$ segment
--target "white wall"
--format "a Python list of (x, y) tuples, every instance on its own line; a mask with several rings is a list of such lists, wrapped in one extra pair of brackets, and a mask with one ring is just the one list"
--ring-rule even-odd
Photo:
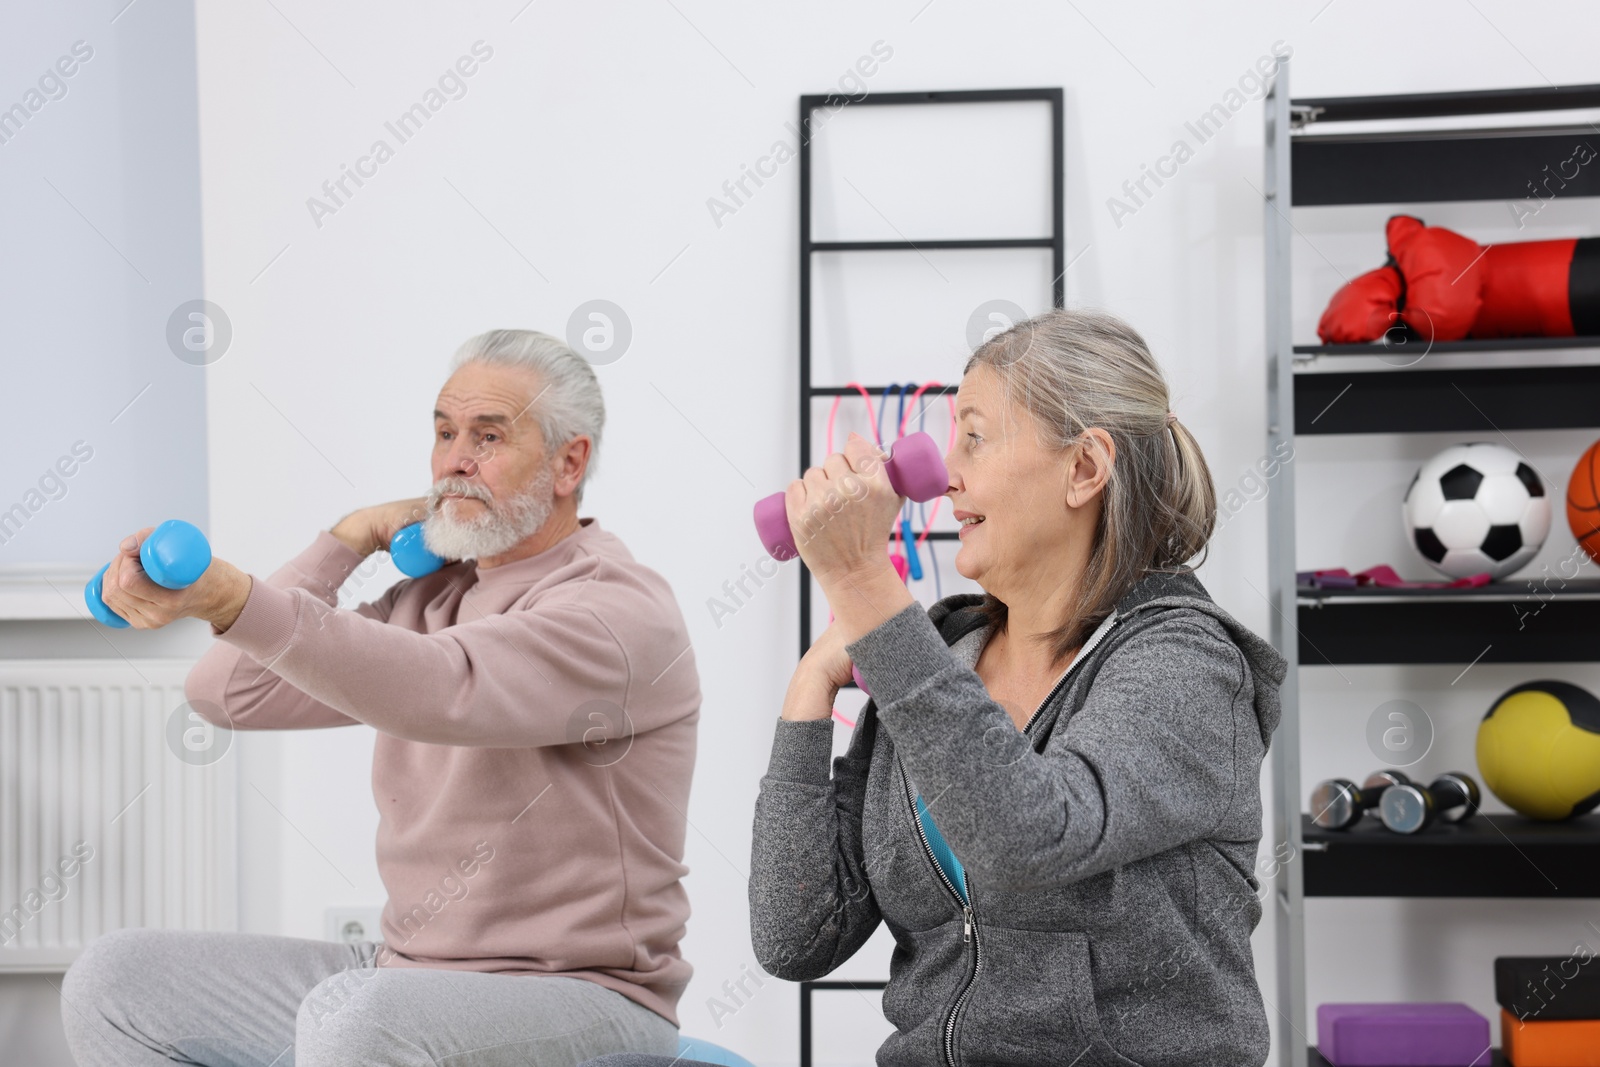
[[(1529, 12), (1513, 3), (1297, 4), (816, 3), (775, 8), (694, 0), (580, 6), (508, 0), (432, 9), (365, 3), (200, 5), (198, 23), (206, 288), (234, 322), (233, 350), (209, 371), (212, 526), (221, 554), (259, 574), (272, 570), (351, 507), (418, 493), (427, 482), (428, 413), (449, 351), (468, 334), (503, 325), (560, 331), (579, 303), (602, 297), (623, 306), (634, 327), (631, 350), (600, 371), (611, 410), (603, 467), (586, 508), (672, 581), (693, 631), (705, 698), (687, 861), (695, 912), (684, 947), (698, 974), (680, 1007), (686, 1031), (719, 1039), (762, 1063), (794, 1062), (795, 992), (773, 981), (719, 1030), (705, 1004), (751, 958), (745, 917), (750, 813), (797, 640), (794, 579), (767, 588), (718, 629), (704, 603), (757, 554), (748, 506), (795, 472), (797, 166), (790, 163), (718, 227), (705, 202), (784, 135), (800, 93), (825, 91), (880, 39), (894, 54), (867, 82), (873, 91), (1058, 85), (1066, 88), (1068, 301), (1104, 305), (1142, 329), (1168, 371), (1179, 416), (1201, 437), (1219, 484), (1234, 484), (1264, 450), (1261, 104), (1251, 101), (1135, 215), (1114, 222), (1106, 205), (1279, 40), (1292, 46), (1296, 95), (1337, 95), (1587, 82), (1596, 16), (1575, 2)], [(325, 906), (379, 901), (365, 730), (242, 738), (248, 929), (320, 937)], [(1460, 998), (1488, 1011), (1490, 951), (1567, 951), (1586, 911), (1575, 905), (1314, 902), (1311, 999)], [(828, 337), (833, 373), (877, 375), (887, 355), (902, 378), (952, 377), (963, 349), (960, 327), (978, 299), (1018, 292), (1037, 276), (1025, 267), (949, 264), (949, 286), (905, 257), (830, 280), (824, 297), (883, 344)], [(1373, 761), (1360, 736), (1366, 710), (1427, 678), (1352, 670), (1350, 687), (1308, 699), (1308, 775), (1366, 773)], [(467, 87), (319, 227), (305, 203), (376, 139), (479, 39), (494, 49)], [(1266, 633), (1264, 507), (1253, 505), (1225, 526), (1201, 575), (1220, 603)], [(1350, 461), (1332, 444), (1304, 449), (1299, 483), (1335, 515), (1354, 512), (1315, 494), (1317, 484), (1398, 487), (1432, 446), (1358, 443)], [(1397, 530), (1368, 535), (1311, 512), (1323, 531), (1305, 565), (1390, 563), (1421, 577)], [(896, 212), (971, 232), (985, 205), (965, 198), (929, 215), (887, 167), (837, 165), (893, 221)], [(819, 1048), (819, 1062), (864, 1061), (882, 1025), (848, 995), (818, 1005), (844, 1027)], [(1512, 675), (1483, 669), (1447, 713), (1451, 760), (1470, 754), (1470, 718)], [(1002, 142), (984, 146), (997, 179), (1033, 157)], [(888, 955), (880, 937), (843, 975), (882, 977)], [(1340, 252), (1350, 266), (1377, 265), (1380, 241), (1372, 235)], [(1269, 923), (1257, 934), (1263, 991), (1273, 1000)], [(1330, 289), (1320, 278), (1300, 312), (1299, 341)], [(1527, 436), (1553, 457), (1582, 442)]]
[(115, 19), (117, 8), (78, 10), (75, 5), (7, 5), (0, 19), (0, 186), (6, 219), (0, 263), (0, 350), (7, 413), (0, 481), (0, 571), (18, 564), (90, 564), (108, 560), (123, 534), (172, 516), (206, 524), (205, 381), (200, 367), (177, 358), (167, 342), (167, 321), (179, 304), (201, 297), (199, 174), (193, 11), (170, 1)]
[[(17, 573), (50, 566), (50, 574), (88, 571), (109, 559), (122, 535), (172, 516), (208, 525), (205, 383), (202, 368), (176, 357), (167, 340), (167, 321), (179, 304), (202, 297), (199, 170), (193, 7), (173, 0), (148, 0), (126, 13), (124, 0), (88, 5), (0, 4), (0, 203), (0, 398), (5, 404), (0, 453), (0, 595)], [(0, 619), (0, 658), (187, 656), (208, 644), (205, 624), (187, 623), (160, 633), (115, 632), (65, 616), (50, 620)], [(59, 1026), (57, 977), (0, 975), (0, 1042), (11, 1061), (49, 1067), (71, 1064)], [(11, 910), (26, 889), (11, 878), (0, 885), (0, 910)], [(77, 586), (68, 582), (66, 611), (82, 611)]]
[[(125, 13), (121, 3), (83, 7), (14, 4), (0, 10), (0, 200), (6, 207), (0, 246), (0, 395), (6, 402), (0, 474), (0, 595), (15, 575), (40, 568), (87, 572), (109, 559), (122, 535), (173, 516), (208, 526), (205, 384), (202, 367), (177, 358), (167, 338), (168, 320), (180, 305), (203, 296), (194, 26), (193, 8), (170, 0)], [(115, 632), (64, 616), (50, 621), (0, 618), (0, 655), (11, 657), (103, 656), (110, 648), (126, 656), (181, 656), (205, 647), (204, 624), (176, 626), (164, 633)], [(76, 588), (69, 581), (61, 611), (82, 611)]]

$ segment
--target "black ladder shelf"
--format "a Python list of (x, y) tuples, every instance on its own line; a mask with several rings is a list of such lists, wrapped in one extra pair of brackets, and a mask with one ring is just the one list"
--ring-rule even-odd
[[(1041, 237), (980, 239), (942, 239), (891, 241), (815, 241), (812, 237), (812, 185), (810, 137), (800, 137), (799, 360), (799, 441), (800, 473), (805, 472), (812, 447), (812, 402), (816, 398), (859, 394), (853, 386), (814, 385), (812, 375), (812, 272), (816, 254), (938, 250), (993, 250), (1047, 248), (1052, 251), (1052, 306), (1064, 307), (1065, 269), (1063, 90), (1056, 88), (910, 92), (870, 94), (858, 99), (835, 94), (805, 95), (800, 98), (799, 129), (807, 132), (812, 112), (823, 107), (844, 107), (1043, 102), (1050, 104), (1052, 234)], [(800, 1067), (812, 1067), (812, 994), (816, 991), (884, 988), (883, 981), (834, 981), (800, 982)], [(812, 585), (808, 569), (800, 560), (799, 644), (801, 656), (809, 649), (812, 618)], [(891, 391), (890, 386), (866, 386), (867, 394), (880, 397)], [(954, 532), (930, 532), (929, 539), (955, 540)]]
[[(1052, 299), (1055, 307), (1064, 306), (1065, 267), (1063, 113), (1063, 90), (1058, 88), (909, 92), (872, 94), (856, 99), (835, 94), (803, 95), (800, 100), (799, 129), (808, 131), (812, 112), (823, 107), (850, 107), (996, 103), (1045, 102), (1051, 106), (1052, 234), (1045, 237), (948, 240), (935, 239), (911, 241), (815, 241), (812, 237), (812, 190), (810, 137), (800, 137), (799, 358), (799, 439), (800, 473), (805, 472), (812, 446), (811, 403), (817, 397), (856, 395), (856, 389), (846, 386), (815, 386), (812, 377), (812, 276), (814, 255), (827, 253), (938, 250), (963, 250), (1049, 248), (1052, 252)], [(802, 560), (799, 569), (800, 593), (800, 654), (808, 650), (811, 616), (811, 584), (808, 570)], [(887, 386), (867, 386), (868, 394), (881, 397), (891, 390)], [(930, 539), (951, 540), (953, 533), (930, 533)]]

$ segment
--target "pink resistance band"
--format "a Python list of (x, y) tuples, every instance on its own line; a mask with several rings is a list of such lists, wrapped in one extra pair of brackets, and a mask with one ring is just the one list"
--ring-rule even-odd
[[(926, 382), (919, 386), (912, 395), (902, 414), (895, 439), (904, 438), (907, 423), (915, 407), (916, 402), (928, 388), (944, 388), (940, 382)], [(846, 382), (846, 388), (853, 388), (861, 395), (867, 410), (869, 424), (873, 427), (875, 441), (881, 450), (883, 444), (878, 432), (879, 417), (874, 411), (871, 395), (860, 382)], [(826, 451), (831, 455), (834, 450), (835, 421), (843, 396), (835, 396), (828, 415), (826, 435)], [(946, 393), (951, 418), (947, 452), (953, 448), (957, 432), (957, 420), (954, 396)], [(918, 546), (925, 542), (944, 498), (943, 495), (934, 501), (934, 506), (917, 540)], [(856, 723), (834, 708), (832, 717), (853, 729)], [(897, 520), (891, 532), (890, 543), (902, 541), (900, 524)], [(830, 609), (829, 623), (833, 623), (834, 617)]]
[[(896, 435), (897, 439), (905, 436), (906, 426), (912, 414), (917, 401), (925, 391), (931, 388), (945, 388), (940, 382), (926, 382), (919, 386), (912, 395), (902, 414)], [(853, 388), (859, 392), (866, 406), (869, 424), (873, 427), (875, 440), (881, 450), (883, 444), (877, 430), (879, 419), (874, 410), (870, 394), (858, 381), (846, 382), (846, 388)], [(835, 420), (843, 396), (835, 396), (829, 412), (827, 423), (826, 449), (828, 454), (834, 452)], [(951, 419), (946, 451), (953, 449), (957, 431), (957, 421), (954, 395), (946, 393)], [(929, 514), (927, 522), (917, 539), (918, 546), (925, 542), (945, 497), (941, 496), (934, 500), (933, 509)], [(901, 540), (900, 527), (898, 521), (891, 533), (891, 542)]]

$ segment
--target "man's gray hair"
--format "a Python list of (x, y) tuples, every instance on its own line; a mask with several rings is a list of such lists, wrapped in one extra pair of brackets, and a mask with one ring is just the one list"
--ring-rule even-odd
[(581, 503), (584, 484), (597, 468), (605, 411), (600, 385), (591, 365), (564, 342), (549, 334), (528, 330), (493, 330), (473, 337), (457, 348), (450, 365), (451, 374), (469, 362), (524, 368), (534, 372), (540, 381), (531, 412), (538, 419), (546, 451), (553, 451), (580, 434), (590, 436), (592, 443), (588, 464), (576, 492), (576, 502)]

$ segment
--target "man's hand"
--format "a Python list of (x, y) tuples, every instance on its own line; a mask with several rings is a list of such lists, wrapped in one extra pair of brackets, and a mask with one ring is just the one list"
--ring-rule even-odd
[(156, 584), (146, 574), (139, 557), (140, 547), (155, 527), (148, 527), (123, 540), (102, 581), (102, 601), (135, 629), (157, 630), (180, 618), (193, 617), (209, 621), (221, 632), (230, 627), (242, 610), (250, 592), (251, 577), (225, 561), (215, 558), (198, 581), (183, 590), (170, 590)]
[(330, 531), (332, 535), (364, 557), (380, 550), (387, 550), (394, 535), (401, 528), (423, 520), (428, 516), (426, 496), (401, 500), (360, 509), (341, 519)]

